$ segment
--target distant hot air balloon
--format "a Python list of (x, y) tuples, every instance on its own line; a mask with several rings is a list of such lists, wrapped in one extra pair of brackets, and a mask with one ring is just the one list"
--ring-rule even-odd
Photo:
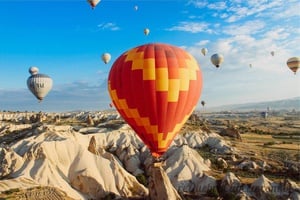
[(249, 67), (252, 68), (252, 64), (249, 64)]
[(152, 43), (139, 46), (131, 49), (121, 55), (113, 64), (109, 73), (108, 80), (108, 90), (115, 107), (123, 118), (133, 129), (141, 139), (148, 146), (154, 158), (158, 158), (166, 151), (176, 135), (194, 110), (197, 104), (202, 88), (202, 74), (197, 62), (193, 56), (184, 50), (178, 47), (166, 44), (158, 43)]
[(151, 31), (147, 28), (144, 29), (144, 34), (147, 36), (150, 32)]
[(93, 10), (97, 5), (99, 2), (100, 4), (100, 0), (87, 0), (90, 5), (92, 8)]
[(29, 71), (31, 75), (27, 80), (27, 86), (29, 90), (33, 93), (35, 97), (41, 101), (44, 99), (44, 98), (52, 88), (53, 81), (52, 80), (50, 77), (44, 74), (39, 74), (38, 72), (38, 68), (36, 67), (31, 67), (30, 66)]
[(102, 54), (102, 59), (105, 64), (107, 64), (111, 59), (111, 55), (109, 53), (106, 53)]
[(224, 59), (223, 55), (219, 54), (215, 53), (217, 54), (214, 54), (211, 56), (211, 60), (212, 64), (213, 64), (218, 68), (223, 61), (224, 61)]
[(290, 69), (291, 70), (294, 72), (295, 75), (297, 71), (300, 67), (300, 57), (292, 57), (287, 60), (287, 65)]
[(208, 50), (207, 48), (202, 48), (201, 51), (204, 56), (207, 54)]
[(273, 57), (275, 54), (275, 53), (276, 52), (272, 51), (270, 52)]
[(202, 106), (204, 107), (205, 105), (205, 101), (201, 101)]
[(135, 12), (136, 11), (138, 10), (138, 6), (136, 4), (134, 7)]

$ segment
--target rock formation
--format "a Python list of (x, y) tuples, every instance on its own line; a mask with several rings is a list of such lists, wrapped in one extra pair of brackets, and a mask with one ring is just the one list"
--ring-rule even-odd
[[(150, 199), (185, 199), (190, 197), (194, 199), (204, 199), (208, 196), (216, 198), (224, 198), (235, 197), (246, 200), (255, 199), (300, 199), (300, 189), (296, 182), (286, 179), (278, 183), (268, 178), (276, 162), (254, 159), (246, 154), (240, 154), (231, 144), (218, 134), (212, 131), (208, 132), (201, 129), (189, 129), (176, 136), (169, 149), (161, 158), (161, 165), (154, 167), (152, 158), (149, 150), (126, 123), (116, 113), (102, 112), (72, 112), (68, 113), (60, 113), (60, 124), (70, 121), (72, 125), (51, 125), (58, 113), (44, 114), (43, 120), (36, 120), (37, 113), (7, 113), (0, 115), (1, 122), (0, 127), (0, 198), (8, 198), (4, 194), (17, 189), (21, 192), (40, 189), (45, 194), (62, 196), (67, 199)], [(245, 173), (265, 174), (250, 183), (235, 175), (235, 171)], [(296, 174), (300, 163), (285, 161), (281, 169), (287, 170), (288, 174)], [(85, 124), (89, 115), (98, 125)], [(34, 123), (27, 123), (24, 118), (34, 115)], [(233, 170), (224, 175), (224, 172)]]
[(162, 163), (154, 163), (151, 168), (150, 171), (151, 176), (150, 177), (149, 184), (148, 189), (149, 187), (149, 196), (151, 200), (170, 200), (168, 199), (176, 200), (180, 200), (182, 199), (175, 188), (173, 186), (164, 170), (161, 166)]

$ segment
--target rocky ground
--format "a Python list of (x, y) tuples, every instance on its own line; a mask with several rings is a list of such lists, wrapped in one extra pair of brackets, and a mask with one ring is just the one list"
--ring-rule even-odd
[(151, 197), (155, 199), (161, 199), (152, 191), (163, 191), (177, 199), (300, 199), (300, 161), (300, 140), (300, 117), (298, 112), (274, 112), (266, 118), (262, 118), (258, 112), (238, 113), (229, 112), (193, 114), (177, 136), (169, 149), (163, 156), (159, 168), (153, 168), (151, 154), (135, 134), (116, 112), (112, 111), (97, 112), (42, 113), (16, 112), (0, 112), (0, 199), (62, 199), (145, 199)]

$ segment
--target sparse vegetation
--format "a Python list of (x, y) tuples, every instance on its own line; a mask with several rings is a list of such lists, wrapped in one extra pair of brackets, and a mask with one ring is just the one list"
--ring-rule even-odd
[(226, 200), (236, 200), (239, 199), (235, 196), (237, 195), (231, 192), (227, 193), (222, 197)]
[(116, 195), (113, 193), (109, 193), (104, 197), (100, 199), (103, 200), (112, 200), (116, 198)]
[(208, 189), (206, 193), (208, 195), (206, 196), (213, 197), (219, 197), (219, 193), (216, 187), (211, 187), (213, 188)]
[(270, 146), (275, 144), (277, 144), (273, 141), (265, 143), (262, 145), (266, 146)]
[(266, 196), (266, 200), (277, 200), (277, 198), (275, 194), (271, 193), (267, 193)]
[(136, 177), (136, 178), (139, 182), (140, 183), (147, 187), (148, 185), (147, 177), (143, 174), (138, 174)]
[(12, 194), (16, 192), (19, 192), (20, 191), (19, 188), (15, 188), (2, 192), (3, 194), (8, 195)]

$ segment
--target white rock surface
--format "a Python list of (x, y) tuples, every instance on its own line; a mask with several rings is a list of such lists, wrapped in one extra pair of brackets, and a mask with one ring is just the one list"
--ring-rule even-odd
[(4, 173), (9, 173), (12, 178), (4, 181), (0, 179), (0, 191), (4, 191), (14, 184), (18, 178), (29, 180), (28, 184), (19, 184), (19, 188), (25, 188), (32, 187), (37, 185), (58, 187), (67, 193), (72, 198), (77, 199), (98, 198), (103, 197), (108, 193), (113, 193), (117, 196), (130, 197), (142, 197), (148, 195), (148, 190), (137, 181), (135, 177), (123, 169), (119, 162), (115, 160), (114, 155), (103, 157), (100, 155), (96, 155), (88, 151), (90, 136), (71, 131), (69, 127), (56, 127), (48, 126), (43, 133), (22, 140), (11, 146), (11, 150), (15, 152), (6, 153), (4, 157), (15, 157), (16, 162), (8, 164), (1, 172)]
[[(198, 192), (196, 188), (195, 189), (196, 185), (202, 185), (206, 183), (201, 182), (205, 171), (209, 171), (211, 169), (206, 164), (203, 159), (196, 150), (193, 149), (186, 145), (181, 146), (183, 147), (177, 148), (173, 148), (168, 151), (165, 156), (166, 157), (165, 164), (164, 168), (170, 179), (175, 188), (180, 192), (190, 192), (194, 191)], [(211, 182), (207, 183), (211, 185)]]

